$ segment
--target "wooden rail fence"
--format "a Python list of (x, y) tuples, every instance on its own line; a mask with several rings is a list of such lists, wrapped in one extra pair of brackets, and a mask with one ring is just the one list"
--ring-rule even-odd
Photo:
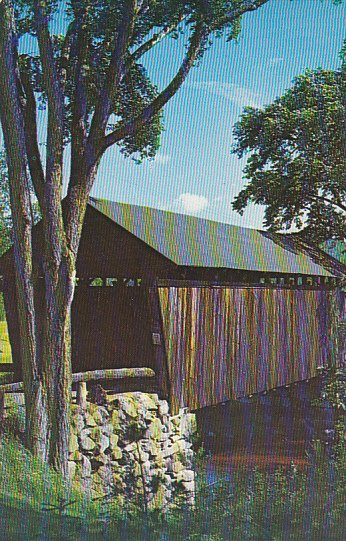
[[(99, 370), (76, 373), (72, 374), (72, 384), (77, 383), (77, 402), (82, 408), (86, 408), (87, 386), (87, 382), (93, 381), (116, 380), (138, 378), (150, 379), (155, 377), (155, 373), (151, 368), (143, 367), (139, 368), (133, 368), (111, 369)], [(5, 399), (5, 393), (23, 392), (23, 382), (16, 382), (0, 385), (0, 427), (4, 417)]]

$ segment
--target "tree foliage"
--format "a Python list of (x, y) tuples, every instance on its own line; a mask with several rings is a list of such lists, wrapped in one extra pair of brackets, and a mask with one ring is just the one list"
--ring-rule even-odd
[(328, 239), (345, 239), (346, 235), (346, 74), (344, 62), (339, 70), (333, 71), (320, 69), (306, 72), (294, 80), (293, 86), (271, 104), (262, 109), (246, 108), (234, 129), (235, 143), (233, 150), (240, 158), (250, 152), (244, 172), (244, 177), (249, 183), (240, 191), (233, 204), (233, 208), (241, 213), (250, 202), (265, 205), (265, 226), (273, 230), (289, 230), (293, 225), (304, 237), (318, 241)]
[[(47, 24), (46, 33), (50, 30), (51, 52), (55, 66), (55, 74), (63, 94), (63, 111), (65, 144), (73, 139), (72, 131), (78, 103), (83, 123), (84, 136), (95, 130), (99, 121), (108, 136), (99, 150), (100, 154), (113, 143), (119, 144), (126, 155), (135, 155), (140, 159), (153, 156), (158, 147), (162, 127), (161, 116), (162, 107), (179, 88), (193, 64), (201, 57), (213, 36), (225, 32), (229, 41), (239, 34), (241, 14), (256, 8), (267, 1), (249, 2), (245, 0), (184, 1), (180, 0), (170, 0), (163, 2), (122, 0), (115, 2), (101, 0), (91, 1), (84, 0), (37, 2), (30, 0), (19, 0), (15, 5), (16, 25), (20, 35), (30, 34), (37, 38)], [(164, 92), (160, 91), (150, 79), (142, 62), (143, 56), (169, 35), (176, 38), (188, 36), (188, 50), (180, 69)], [(23, 54), (19, 59), (22, 73), (34, 91), (39, 93), (41, 104), (48, 104), (49, 94), (45, 79), (41, 47), (36, 54)], [(66, 29), (63, 35), (55, 30), (58, 15)], [(40, 9), (35, 8), (35, 4), (40, 4)]]

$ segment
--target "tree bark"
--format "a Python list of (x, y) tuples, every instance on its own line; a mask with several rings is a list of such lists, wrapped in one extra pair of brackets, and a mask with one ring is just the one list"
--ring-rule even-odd
[(51, 464), (67, 478), (67, 469), (70, 415), (71, 387), (72, 381), (70, 315), (74, 289), (75, 273), (70, 264), (67, 271), (57, 267), (55, 275), (48, 271), (45, 272), (45, 302), (46, 310), (43, 349), (42, 370), (45, 387), (47, 391), (47, 401), (49, 425), (49, 437), (48, 460)]
[(4, 1), (0, 6), (0, 84), (2, 91), (0, 97), (0, 114), (4, 137), (9, 175), (10, 197), (13, 221), (13, 246), (15, 261), (16, 283), (19, 315), (19, 326), (23, 372), (23, 379), (26, 408), (26, 436), (28, 448), (43, 459), (47, 458), (47, 424), (44, 389), (38, 368), (35, 327), (35, 315), (33, 277), (32, 244), (32, 216), (26, 158), (24, 123), (18, 92), (18, 70), (14, 46), (16, 39), (12, 7), (9, 1)]

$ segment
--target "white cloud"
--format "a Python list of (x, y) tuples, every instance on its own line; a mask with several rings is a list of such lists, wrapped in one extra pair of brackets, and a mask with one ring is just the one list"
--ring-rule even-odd
[(282, 57), (273, 57), (269, 59), (269, 64), (272, 65), (276, 65), (281, 63), (284, 62), (284, 58)]
[(178, 210), (188, 213), (194, 214), (199, 212), (207, 208), (208, 204), (208, 198), (194, 194), (188, 193), (183, 193), (175, 200), (174, 205)]
[(167, 154), (159, 153), (155, 155), (154, 162), (154, 163), (159, 164), (165, 164), (170, 161), (171, 157)]
[(202, 81), (200, 82), (190, 83), (186, 86), (197, 89), (204, 90), (227, 99), (233, 103), (241, 107), (249, 106), (256, 107), (260, 107), (265, 101), (264, 97), (262, 96), (256, 91), (250, 88), (233, 83), (221, 83), (218, 81)]

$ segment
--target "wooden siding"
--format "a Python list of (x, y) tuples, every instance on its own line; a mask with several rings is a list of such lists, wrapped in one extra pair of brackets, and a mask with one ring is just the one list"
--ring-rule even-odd
[(313, 377), (317, 374), (317, 367), (326, 366), (332, 361), (334, 326), (330, 301), (334, 293), (326, 290), (302, 290), (223, 287), (171, 287), (159, 287), (159, 292), (171, 390), (171, 406), (175, 412), (181, 407), (187, 407), (192, 410), (245, 396)]

